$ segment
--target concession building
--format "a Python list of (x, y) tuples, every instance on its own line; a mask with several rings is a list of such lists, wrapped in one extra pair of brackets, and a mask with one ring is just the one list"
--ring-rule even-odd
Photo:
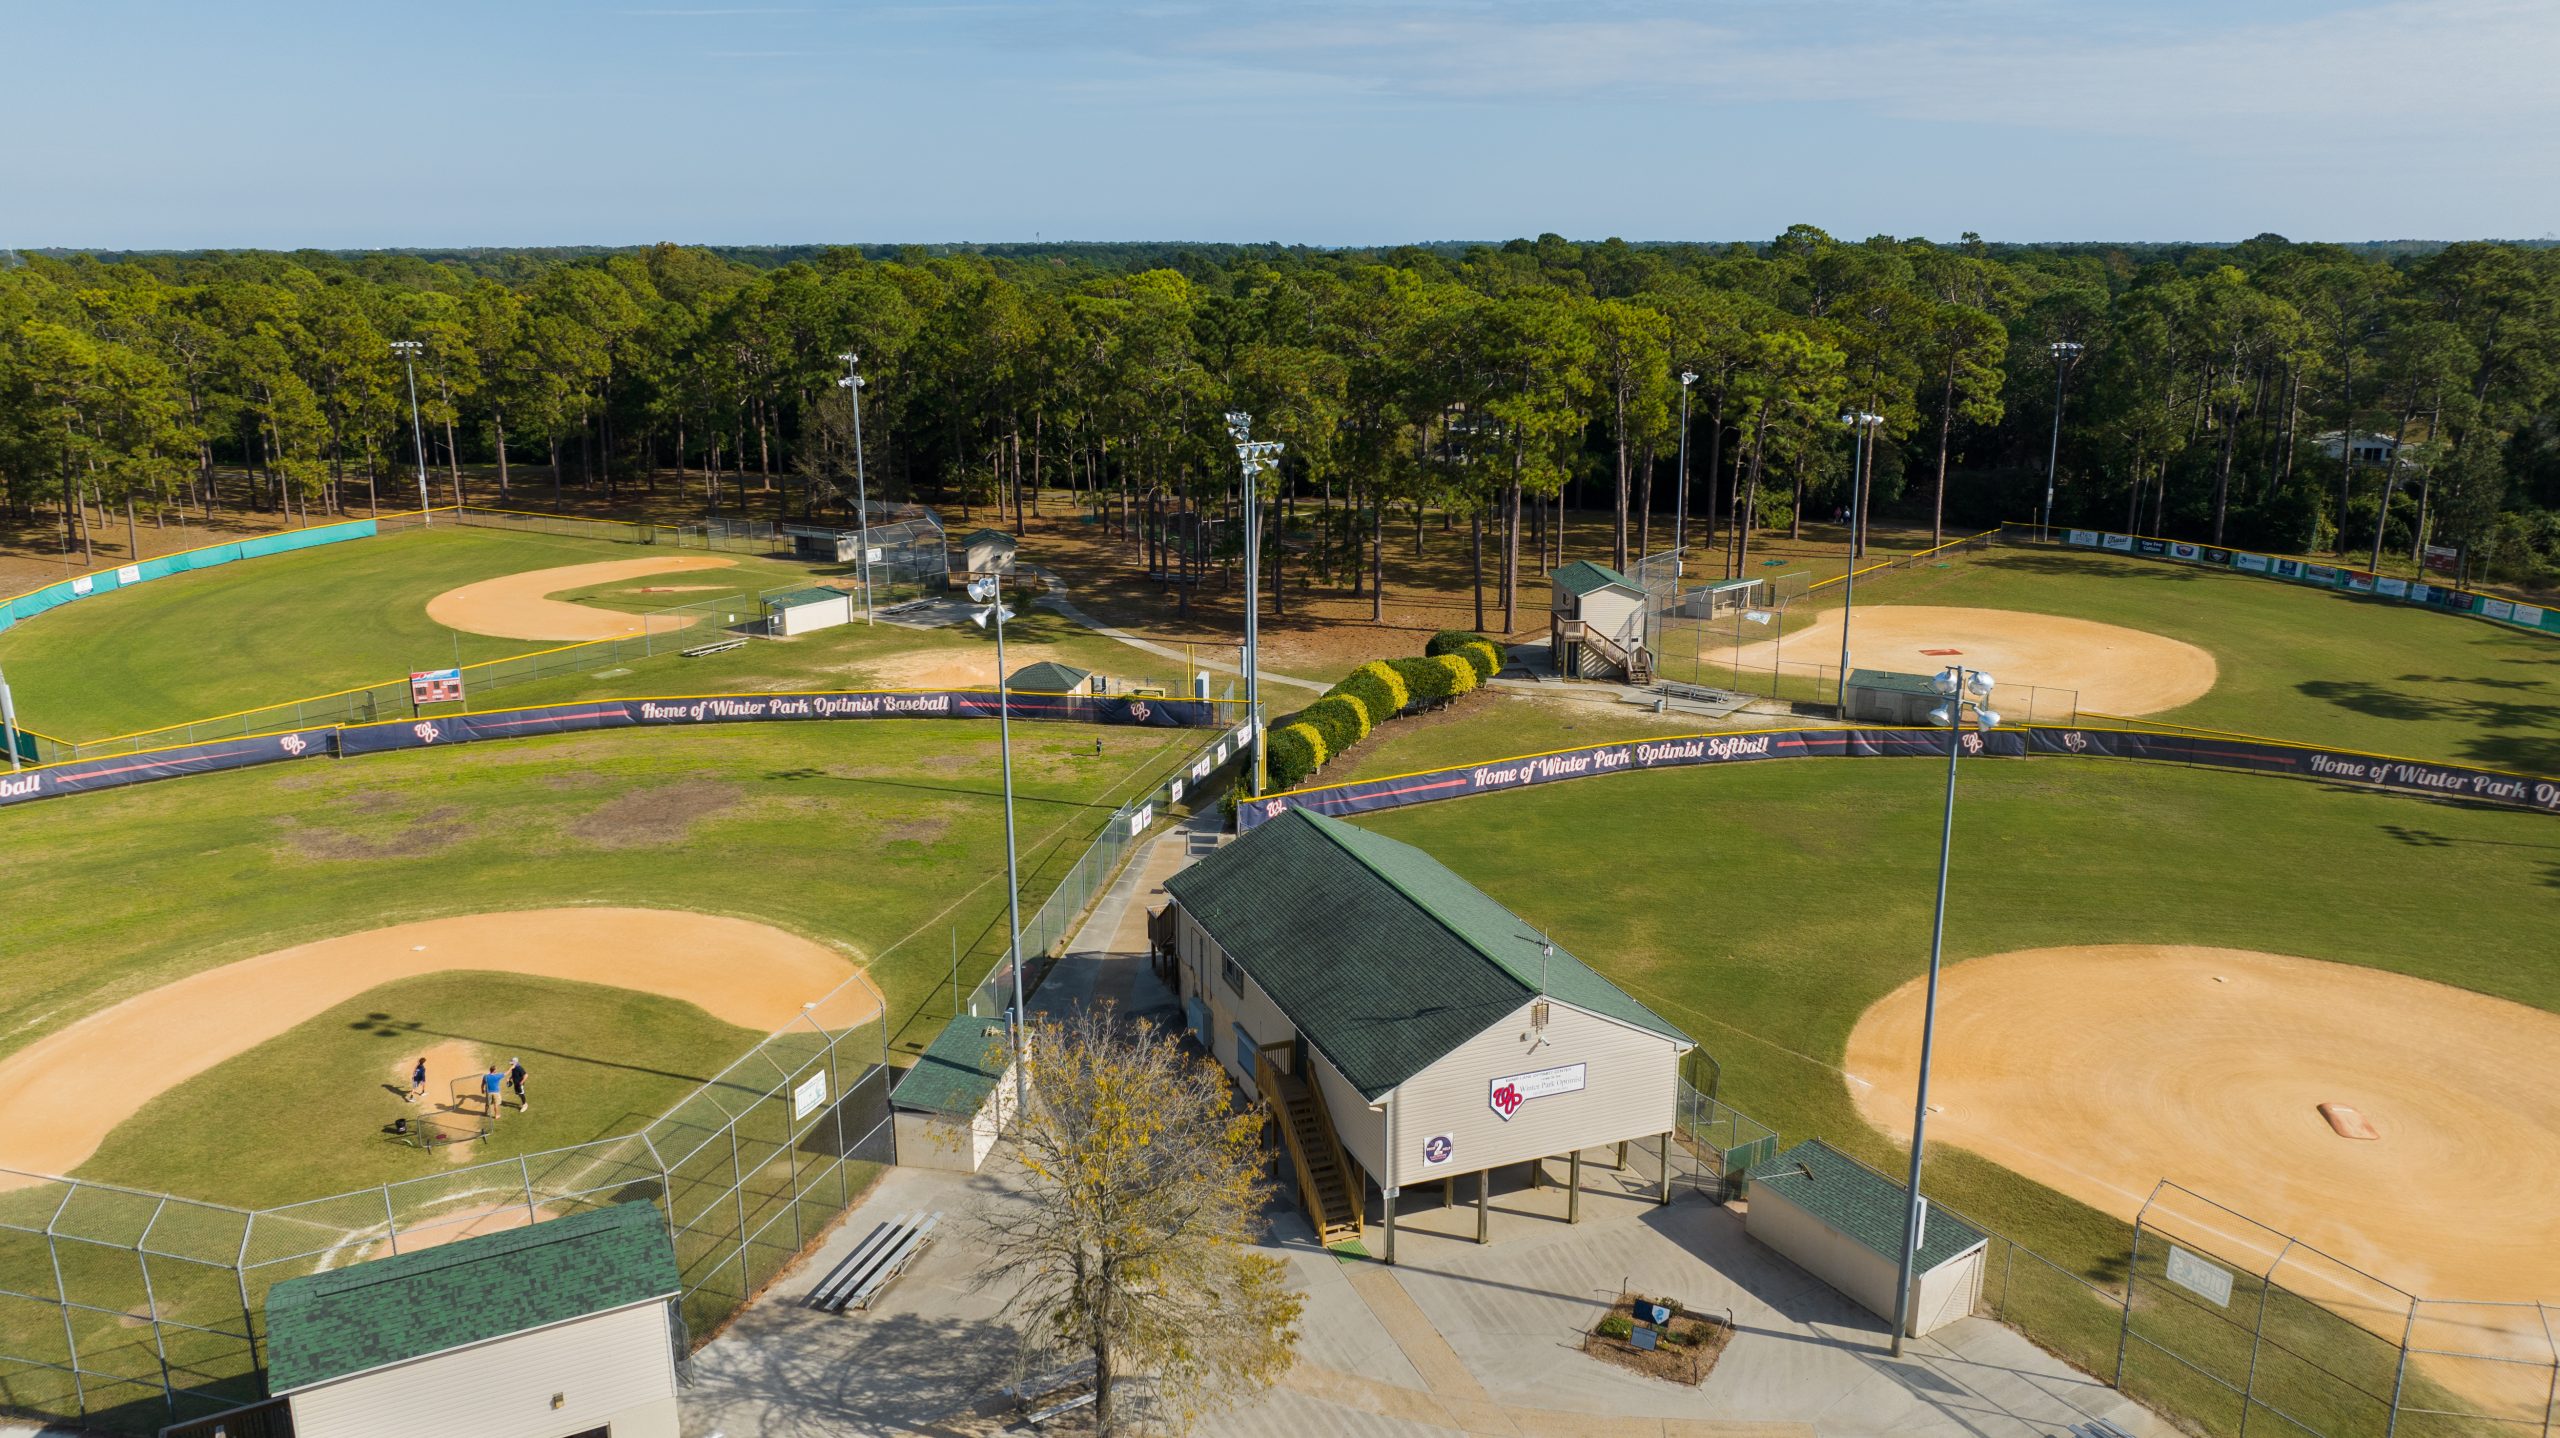
[(1270, 1104), (1297, 1177), (1299, 1199), (1326, 1244), (1365, 1238), (1372, 1186), (1380, 1197), (1384, 1259), (1393, 1263), (1397, 1199), (1402, 1188), (1471, 1177), (1481, 1241), (1495, 1171), (1561, 1157), (1571, 1161), (1573, 1213), (1578, 1214), (1584, 1151), (1642, 1141), (1667, 1151), (1675, 1123), (1680, 1062), (1694, 1041), (1421, 850), (1302, 809), (1290, 809), (1166, 880), (1176, 982), (1191, 1031), (1245, 1088)]

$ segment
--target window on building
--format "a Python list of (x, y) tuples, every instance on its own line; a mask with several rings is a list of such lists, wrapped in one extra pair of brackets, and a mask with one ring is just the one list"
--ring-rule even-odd
[(1240, 1022), (1232, 1025), (1235, 1050), (1235, 1064), (1245, 1074), (1251, 1077), (1255, 1072), (1256, 1045), (1251, 1035)]
[(1222, 956), (1222, 974), (1227, 985), (1233, 993), (1241, 997), (1245, 991), (1245, 978), (1240, 965), (1230, 956)]

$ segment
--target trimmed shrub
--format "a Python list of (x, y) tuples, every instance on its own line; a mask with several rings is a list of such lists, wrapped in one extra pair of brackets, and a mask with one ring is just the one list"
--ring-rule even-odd
[(1408, 694), (1408, 707), (1445, 700), (1453, 696), (1453, 681), (1449, 669), (1436, 658), (1416, 657), (1388, 661), (1389, 665), (1403, 682)]
[(1348, 696), (1336, 695), (1320, 699), (1290, 718), (1289, 724), (1309, 727), (1321, 738), (1321, 753), (1328, 757), (1345, 751), (1364, 737), (1369, 727), (1365, 713), (1358, 700)]
[(1453, 695), (1462, 695), (1478, 688), (1481, 681), (1477, 666), (1463, 653), (1450, 653), (1426, 660), (1425, 662), (1442, 666), (1449, 675), (1449, 692)]
[(1597, 1326), (1596, 1332), (1604, 1338), (1622, 1341), (1630, 1340), (1633, 1332), (1633, 1322), (1628, 1316), (1614, 1314), (1603, 1318)]
[(1481, 680), (1491, 680), (1500, 670), (1503, 663), (1503, 650), (1490, 641), (1478, 641), (1462, 648), (1459, 652), (1467, 657), (1476, 667)]
[(1460, 652), (1470, 644), (1490, 642), (1486, 636), (1472, 631), (1444, 630), (1435, 633), (1427, 643), (1423, 652), (1426, 657), (1437, 657), (1444, 654)]
[(1270, 783), (1275, 790), (1285, 790), (1297, 787), (1323, 763), (1325, 755), (1320, 734), (1305, 724), (1292, 723), (1272, 730), (1268, 735), (1265, 762)]
[(1371, 728), (1400, 714), (1409, 700), (1401, 676), (1381, 662), (1373, 661), (1358, 668), (1327, 692), (1327, 697), (1341, 695), (1357, 699), (1363, 707)]

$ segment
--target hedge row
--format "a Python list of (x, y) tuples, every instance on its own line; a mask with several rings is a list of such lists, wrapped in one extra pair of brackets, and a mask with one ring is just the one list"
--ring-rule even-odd
[(1274, 790), (1293, 789), (1332, 758), (1362, 740), (1379, 725), (1421, 706), (1437, 704), (1475, 690), (1501, 667), (1500, 649), (1484, 636), (1464, 631), (1444, 631), (1431, 639), (1426, 656), (1366, 662), (1306, 708), (1280, 721), (1269, 734), (1266, 762), (1269, 782)]

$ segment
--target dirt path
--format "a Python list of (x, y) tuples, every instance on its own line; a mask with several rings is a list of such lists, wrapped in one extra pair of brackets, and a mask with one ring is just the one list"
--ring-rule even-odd
[[(2381, 970), (2245, 951), (2177, 946), (2119, 945), (2022, 951), (1955, 964), (1942, 979), (1930, 1138), (1961, 1146), (2120, 1217), (2132, 1217), (2163, 1176), (2420, 1296), (2483, 1300), (2560, 1299), (2560, 1049), (2560, 1015)], [(1922, 993), (1917, 979), (1872, 1006), (1851, 1034), (1844, 1063), (1866, 1120), (1900, 1139), (1909, 1134)], [(2321, 1103), (2351, 1105), (2380, 1135), (2370, 1142), (2341, 1137), (2319, 1111)], [(2225, 1250), (2275, 1247), (2263, 1233), (2226, 1217), (2210, 1219)], [(2396, 1342), (2405, 1311), (2376, 1315)]]
[[(2080, 709), (2127, 716), (2159, 712), (2188, 704), (2211, 690), (2219, 673), (2209, 652), (2181, 641), (2115, 625), (2009, 610), (1936, 606), (1860, 605), (1855, 610), (1851, 635), (1851, 667), (1930, 675), (1955, 662), (1987, 670), (2002, 687), (2033, 685), (2077, 691)], [(1842, 622), (1836, 609), (1819, 617), (1804, 630), (1744, 647), (1739, 663), (1764, 670), (1779, 662), (1837, 666)]]
[(735, 560), (723, 556), (672, 556), (572, 565), (501, 576), (450, 589), (428, 600), (428, 617), (453, 629), (500, 638), (575, 642), (681, 629), (694, 622), (691, 617), (680, 619), (630, 614), (547, 598), (550, 594), (641, 576), (733, 566)]
[[(197, 973), (94, 1014), (0, 1061), (0, 1167), (65, 1175), (91, 1156), (110, 1131), (160, 1093), (378, 985), (448, 969), (480, 969), (610, 985), (690, 1002), (718, 1019), (762, 1033), (779, 1028), (858, 971), (846, 956), (811, 941), (753, 922), (691, 913), (623, 908), (572, 908), (460, 916), (391, 927), (300, 945)], [(876, 993), (858, 1004), (831, 1004), (825, 1022), (845, 1026), (880, 1009)], [(438, 1070), (430, 1054), (430, 1099), (442, 1100), (455, 1073)]]

